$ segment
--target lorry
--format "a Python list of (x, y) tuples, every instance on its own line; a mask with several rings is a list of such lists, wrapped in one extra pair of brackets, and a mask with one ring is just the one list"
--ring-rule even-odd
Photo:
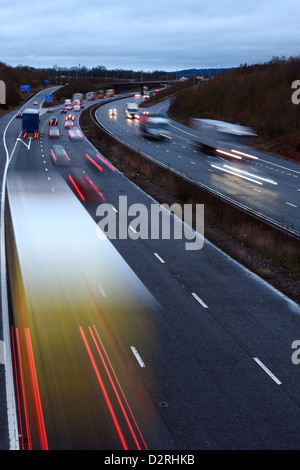
[(38, 109), (34, 109), (28, 108), (24, 110), (22, 120), (22, 137), (25, 138), (29, 137), (38, 138), (39, 136), (39, 124), (40, 118)]
[(104, 91), (102, 88), (100, 91), (99, 89), (96, 93), (96, 98), (101, 99), (104, 97)]
[(131, 119), (136, 118), (138, 119), (139, 117), (139, 109), (136, 103), (126, 103), (125, 113), (127, 118)]
[(107, 89), (105, 93), (105, 96), (108, 97), (113, 97), (115, 93), (114, 94), (114, 89)]
[(83, 98), (83, 94), (81, 93), (74, 93), (72, 98), (73, 104), (75, 100), (79, 100), (79, 102), (82, 102)]
[(143, 136), (151, 138), (163, 140), (168, 138), (171, 139), (169, 124), (169, 120), (165, 116), (157, 114), (141, 113), (139, 117), (139, 131)]
[(198, 119), (194, 118), (190, 120), (190, 126), (196, 131), (192, 143), (206, 151), (215, 155), (234, 158), (241, 160), (243, 156), (255, 159), (259, 158), (254, 153), (251, 146), (251, 140), (257, 135), (252, 128), (240, 125), (217, 120), (207, 119)]
[(86, 100), (89, 100), (90, 101), (95, 99), (96, 97), (96, 92), (87, 92), (86, 95)]

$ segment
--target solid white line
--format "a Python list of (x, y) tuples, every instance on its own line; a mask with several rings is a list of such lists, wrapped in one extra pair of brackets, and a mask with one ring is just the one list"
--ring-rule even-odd
[(297, 206), (291, 203), (287, 202), (285, 203), (293, 207), (297, 208)]
[(196, 293), (192, 293), (192, 295), (204, 308), (208, 308), (208, 307), (203, 301)]
[(279, 386), (281, 383), (277, 377), (257, 358), (253, 358), (256, 363), (274, 380)]
[[(6, 127), (3, 134), (3, 143), (6, 155), (6, 162), (3, 175), (2, 186), (1, 211), (0, 215), (1, 233), (0, 245), (1, 289), (2, 311), (3, 333), (3, 337), (6, 347), (6, 351), (11, 351), (10, 328), (8, 317), (9, 316), (8, 309), (7, 287), (6, 278), (7, 280), (6, 265), (5, 238), (4, 234), (5, 232), (5, 197), (7, 173), (10, 160), (13, 154), (9, 155), (6, 143), (6, 132), (14, 117), (9, 122)], [(5, 362), (5, 371), (6, 391), (7, 405), (8, 427), (10, 450), (19, 450), (18, 427), (14, 386), (14, 378), (11, 354), (7, 354)], [(15, 143), (12, 154), (14, 151), (17, 143)]]
[(131, 346), (131, 349), (140, 366), (141, 367), (145, 367), (145, 365), (143, 361), (140, 356), (135, 347)]
[(156, 253), (154, 253), (154, 254), (161, 263), (165, 263), (165, 261)]

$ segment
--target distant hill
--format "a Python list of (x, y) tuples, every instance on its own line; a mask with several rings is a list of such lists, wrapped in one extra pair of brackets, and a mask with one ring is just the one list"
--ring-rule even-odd
[(205, 75), (209, 76), (221, 74), (235, 69), (237, 67), (232, 67), (230, 68), (198, 68), (186, 69), (178, 71), (178, 70), (174, 72), (170, 72), (177, 75), (177, 78), (184, 77), (191, 78), (189, 77), (197, 76), (201, 76)]

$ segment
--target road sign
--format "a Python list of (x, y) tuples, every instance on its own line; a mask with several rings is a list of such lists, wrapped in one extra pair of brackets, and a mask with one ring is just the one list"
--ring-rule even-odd
[(20, 90), (29, 92), (30, 90), (30, 85), (20, 85)]
[(52, 94), (46, 94), (45, 97), (45, 101), (49, 101), (47, 102), (52, 101)]

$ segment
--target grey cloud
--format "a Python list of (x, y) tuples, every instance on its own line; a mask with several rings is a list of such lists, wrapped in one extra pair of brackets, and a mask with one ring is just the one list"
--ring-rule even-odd
[(146, 5), (136, 0), (129, 0), (125, 3), (118, 0), (111, 0), (107, 4), (92, 0), (87, 0), (83, 3), (78, 0), (60, 2), (53, 0), (51, 4), (44, 2), (29, 2), (30, 14), (24, 16), (24, 1), (15, 0), (12, 8), (7, 6), (1, 9), (0, 28), (0, 60), (11, 65), (23, 64), (37, 67), (52, 66), (54, 62), (60, 66), (70, 67), (80, 63), (88, 67), (92, 67), (100, 64), (110, 68), (129, 68), (135, 70), (150, 70), (159, 69), (172, 70), (189, 67), (216, 66), (228, 66), (267, 61), (274, 56), (287, 56), (300, 55), (300, 46), (298, 24), (300, 5), (293, 0), (279, 1), (262, 0), (258, 3), (252, 1), (218, 0), (211, 2), (200, 0), (170, 1), (153, 0)]

